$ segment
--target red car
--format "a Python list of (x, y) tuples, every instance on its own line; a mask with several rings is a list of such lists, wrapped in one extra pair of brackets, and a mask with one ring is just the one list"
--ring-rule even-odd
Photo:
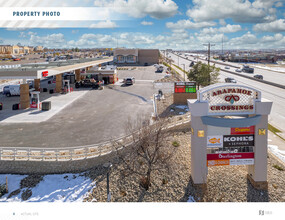
[(20, 61), (22, 59), (18, 58), (15, 58), (12, 60), (16, 61)]

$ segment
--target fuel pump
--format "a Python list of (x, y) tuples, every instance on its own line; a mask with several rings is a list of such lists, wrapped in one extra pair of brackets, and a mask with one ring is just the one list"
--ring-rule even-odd
[(63, 80), (64, 86), (64, 93), (70, 93), (71, 91), (70, 84), (70, 80)]
[(39, 96), (40, 92), (38, 91), (33, 91), (31, 92), (30, 103), (30, 108), (35, 108), (39, 109), (40, 107), (40, 101)]

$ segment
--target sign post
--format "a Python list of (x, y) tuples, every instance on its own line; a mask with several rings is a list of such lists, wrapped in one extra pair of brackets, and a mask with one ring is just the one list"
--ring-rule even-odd
[[(271, 110), (272, 102), (261, 98), (261, 92), (250, 87), (240, 85), (216, 84), (204, 88), (198, 91), (198, 99), (194, 100), (188, 100), (189, 109), (191, 113), (191, 175), (194, 185), (206, 185), (207, 179), (208, 167), (214, 166), (237, 165), (248, 165), (248, 173), (247, 177), (253, 186), (258, 189), (267, 189), (267, 136), (268, 116)], [(198, 135), (202, 130), (205, 135)]]

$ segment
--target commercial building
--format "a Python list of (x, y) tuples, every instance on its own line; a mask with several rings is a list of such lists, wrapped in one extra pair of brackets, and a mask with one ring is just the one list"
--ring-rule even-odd
[(113, 84), (118, 81), (117, 72), (116, 66), (110, 65), (106, 65), (108, 66), (103, 66), (99, 67), (97, 66), (93, 67), (88, 70), (87, 70), (85, 74), (80, 74), (83, 75), (91, 75), (91, 78), (93, 78), (97, 81), (104, 81), (104, 84)]
[(131, 64), (142, 65), (151, 65), (159, 62), (159, 50), (157, 49), (138, 49), (116, 48), (114, 51), (114, 62), (117, 64), (122, 64), (127, 65)]
[(26, 46), (12, 45), (0, 45), (0, 54), (9, 55), (14, 55), (29, 54), (33, 52), (34, 48), (30, 46)]

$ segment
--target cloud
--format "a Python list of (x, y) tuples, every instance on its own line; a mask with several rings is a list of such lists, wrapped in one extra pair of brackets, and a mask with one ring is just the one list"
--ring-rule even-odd
[(189, 20), (179, 20), (179, 21), (175, 23), (171, 22), (167, 22), (166, 25), (167, 28), (174, 29), (199, 29), (205, 27), (214, 26), (217, 24), (214, 22), (192, 22)]
[(91, 23), (90, 28), (114, 28), (118, 27), (115, 22), (113, 22), (109, 20), (105, 21), (101, 21), (97, 23), (92, 24)]
[(257, 32), (280, 32), (285, 31), (285, 19), (278, 19), (280, 20), (276, 20), (272, 22), (259, 24), (254, 25), (253, 30)]
[(247, 33), (243, 35), (240, 37), (233, 38), (229, 41), (237, 45), (241, 45), (256, 44), (258, 41), (257, 37), (253, 34), (251, 32), (247, 32)]
[(141, 24), (146, 26), (151, 25), (153, 25), (153, 22), (142, 21)]
[(264, 0), (257, 1), (253, 3), (247, 0), (214, 0), (216, 1), (210, 0), (193, 0), (194, 5), (195, 6), (187, 10), (186, 14), (196, 22), (211, 21), (217, 19), (221, 19), (232, 18), (235, 22), (258, 23), (271, 21), (277, 18), (270, 9), (274, 2), (269, 0), (270, 4), (266, 3), (269, 2)]
[(219, 28), (219, 31), (223, 33), (232, 33), (237, 32), (242, 30), (242, 27), (239, 25), (233, 25), (227, 24), (226, 26), (222, 27)]
[(114, 10), (128, 15), (135, 18), (140, 18), (144, 17), (148, 15), (153, 18), (161, 19), (171, 17), (175, 15), (178, 11), (178, 7), (174, 1), (172, 0), (117, 0), (95, 0), (93, 5), (100, 7), (110, 7), (114, 9)]
[(58, 33), (56, 34), (52, 34), (44, 36), (38, 36), (33, 34), (31, 35), (29, 40), (29, 44), (32, 45), (36, 46), (37, 45), (41, 45), (45, 47), (57, 47), (62, 48), (65, 44), (66, 42), (63, 34), (62, 33)]

